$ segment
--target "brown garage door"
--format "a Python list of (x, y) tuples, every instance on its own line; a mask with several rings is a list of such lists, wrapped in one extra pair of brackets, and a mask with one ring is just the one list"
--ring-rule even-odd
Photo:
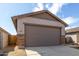
[(60, 28), (50, 27), (43, 26), (29, 25), (25, 25), (25, 42), (26, 40), (25, 44), (27, 44), (24, 46), (45, 46), (58, 45), (59, 44), (60, 36)]

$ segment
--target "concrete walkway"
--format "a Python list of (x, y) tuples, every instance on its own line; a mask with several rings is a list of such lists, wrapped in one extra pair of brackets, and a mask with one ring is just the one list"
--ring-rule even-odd
[(40, 47), (27, 47), (26, 50), (27, 56), (79, 56), (79, 50), (74, 48), (70, 48), (69, 46), (65, 46), (61, 45), (63, 46), (54, 46)]

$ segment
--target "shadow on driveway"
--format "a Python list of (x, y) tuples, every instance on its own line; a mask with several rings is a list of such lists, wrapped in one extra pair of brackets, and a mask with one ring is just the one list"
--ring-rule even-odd
[(8, 46), (2, 49), (0, 49), (0, 56), (7, 56), (8, 52), (14, 51), (15, 46)]

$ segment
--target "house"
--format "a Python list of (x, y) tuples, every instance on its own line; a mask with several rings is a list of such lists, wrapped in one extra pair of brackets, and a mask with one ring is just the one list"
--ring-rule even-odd
[(7, 45), (8, 47), (8, 38), (10, 34), (6, 31), (0, 27), (0, 49), (5, 48)]
[(18, 37), (17, 44), (21, 47), (22, 46), (26, 47), (33, 46), (48, 46), (57, 45), (61, 44), (65, 42), (64, 39), (65, 41), (65, 27), (68, 25), (56, 16), (47, 10), (43, 10), (41, 11), (34, 12), (26, 14), (25, 14), (14, 16), (12, 18), (13, 22), (17, 32), (17, 39)]
[(75, 43), (79, 44), (79, 27), (77, 27), (75, 28), (67, 29), (66, 32), (66, 37), (72, 37), (70, 38), (74, 41), (72, 42)]

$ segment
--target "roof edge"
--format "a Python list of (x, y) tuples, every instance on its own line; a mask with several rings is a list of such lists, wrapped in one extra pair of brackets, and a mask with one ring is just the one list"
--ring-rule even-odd
[(4, 29), (0, 27), (0, 31), (1, 30), (9, 34), (10, 36), (11, 34)]
[(13, 16), (11, 18), (14, 24), (15, 28), (16, 28), (16, 27), (15, 23), (18, 18), (21, 18), (27, 16), (25, 17), (38, 14), (46, 12), (47, 13), (53, 17), (60, 22), (65, 25), (66, 28), (68, 25), (67, 23), (66, 23), (58, 17), (54, 15), (54, 14), (47, 10), (40, 10), (42, 11), (38, 11), (29, 13), (19, 15)]

